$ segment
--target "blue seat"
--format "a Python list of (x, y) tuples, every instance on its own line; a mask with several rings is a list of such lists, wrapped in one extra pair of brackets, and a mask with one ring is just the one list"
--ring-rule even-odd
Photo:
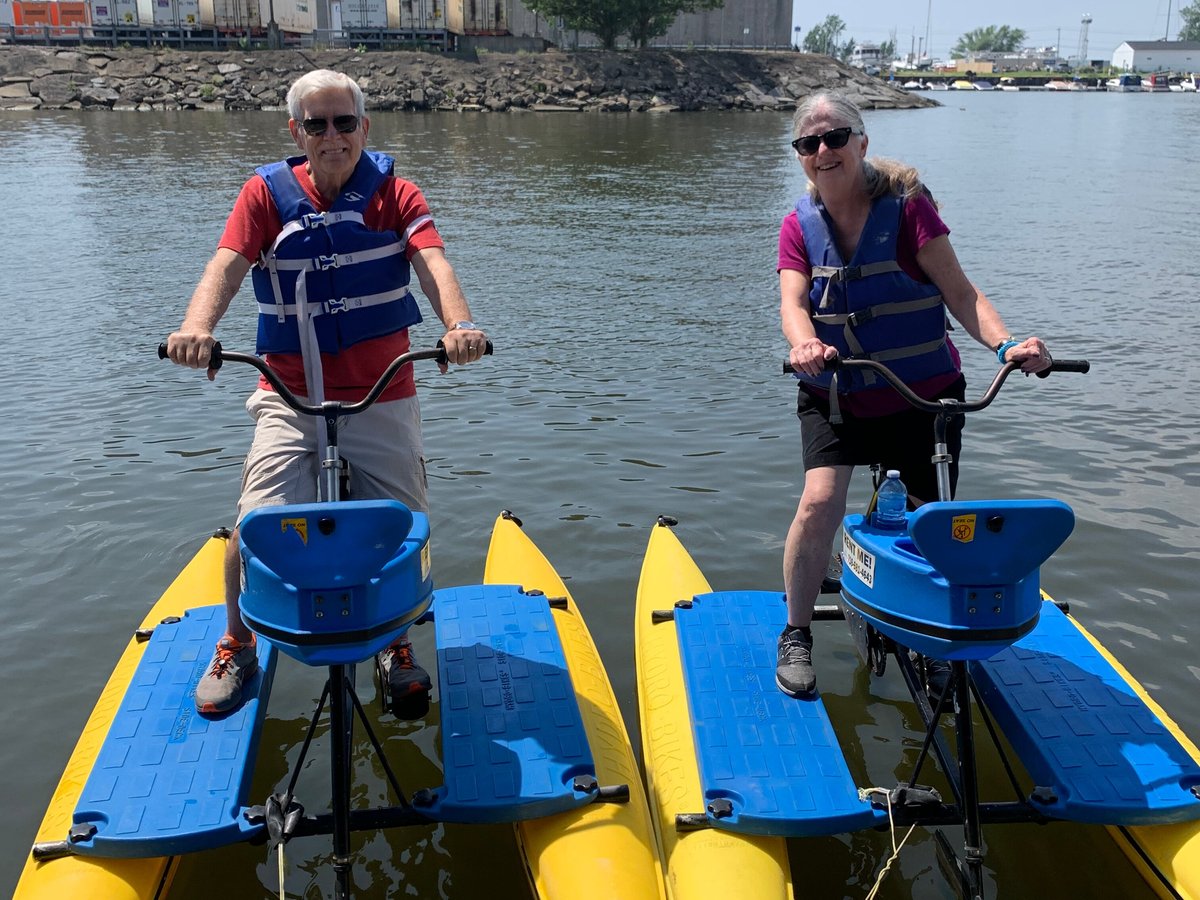
[(1001, 501), (952, 501), (928, 503), (909, 515), (907, 532), (877, 529), (861, 516), (847, 516), (844, 527), (842, 588), (844, 601), (885, 635), (914, 650), (939, 659), (987, 659), (1035, 628), (1041, 608), (1039, 569), (1073, 530), (1074, 516), (1069, 506), (1057, 500), (1005, 500)]
[(402, 634), (427, 610), (433, 596), (428, 548), (429, 528), (427, 517), (392, 499), (264, 507), (247, 513), (239, 527), (241, 553), (244, 565), (244, 586), (238, 602), (246, 624), (293, 658), (312, 666), (351, 664), (369, 659)]

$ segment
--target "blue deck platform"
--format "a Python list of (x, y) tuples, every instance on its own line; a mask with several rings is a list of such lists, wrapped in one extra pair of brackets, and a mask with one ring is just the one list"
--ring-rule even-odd
[(1054, 604), (1044, 603), (1037, 627), (1028, 635), (992, 659), (970, 663), (970, 671), (985, 703), (1038, 787), (1051, 787), (1054, 797), (1034, 803), (1049, 816), (1081, 822), (1115, 825), (1170, 823), (1200, 819), (1200, 800), (1191, 790), (1200, 784), (1200, 767), (1114, 668)]
[[(676, 607), (675, 618), (707, 817), (711, 825), (740, 832), (789, 836), (827, 835), (870, 827), (886, 819), (886, 813), (861, 800), (820, 696), (796, 700), (781, 694), (775, 682), (777, 638), (786, 623), (786, 607), (780, 592), (740, 591), (697, 595), (690, 608)], [(728, 815), (714, 815), (712, 803), (728, 800)]]
[(541, 817), (590, 803), (591, 792), (574, 788), (576, 776), (595, 777), (595, 767), (564, 653), (547, 599), (542, 594), (526, 594), (517, 586), (479, 585), (435, 591), (433, 605), (436, 630), (444, 775), (445, 785), (433, 792), (433, 803), (421, 803), (422, 812), (438, 820), (460, 822), (502, 822)]
[(244, 687), (246, 702), (224, 717), (205, 718), (194, 707), (194, 688), (226, 627), (224, 605), (189, 609), (178, 622), (157, 624), (82, 792), (73, 820), (76, 825), (95, 825), (95, 834), (71, 845), (78, 853), (109, 857), (151, 857), (205, 849), (240, 841), (262, 826), (249, 826), (239, 814), (247, 799), (257, 745), (276, 660), (275, 647), (261, 638), (258, 643), (259, 670)]

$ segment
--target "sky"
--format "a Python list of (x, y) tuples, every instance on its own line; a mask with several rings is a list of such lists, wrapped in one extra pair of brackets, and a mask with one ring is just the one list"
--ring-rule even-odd
[(1177, 10), (1200, 0), (1006, 0), (1002, 3), (955, 0), (793, 0), (793, 35), (798, 25), (800, 39), (830, 14), (838, 15), (847, 25), (841, 39), (880, 44), (895, 35), (897, 53), (903, 55), (929, 44), (934, 59), (949, 59), (950, 48), (968, 31), (991, 25), (1024, 29), (1027, 47), (1059, 47), (1061, 57), (1078, 56), (1084, 14), (1092, 18), (1087, 34), (1087, 59), (1110, 59), (1114, 50), (1126, 40), (1159, 40), (1168, 34), (1173, 41), (1182, 23)]

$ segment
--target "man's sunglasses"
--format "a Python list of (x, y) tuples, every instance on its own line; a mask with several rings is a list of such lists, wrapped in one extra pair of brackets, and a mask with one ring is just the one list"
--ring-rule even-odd
[[(338, 133), (345, 134), (353, 133), (358, 129), (360, 122), (359, 117), (354, 115), (342, 115), (332, 118), (332, 125)], [(326, 133), (330, 120), (325, 117), (315, 117), (302, 120), (301, 125), (304, 131), (311, 136), (319, 136)]]
[(823, 134), (802, 136), (792, 141), (791, 146), (802, 156), (811, 156), (817, 152), (822, 141), (830, 150), (842, 149), (848, 143), (850, 136), (862, 132), (851, 127), (842, 127), (827, 131)]

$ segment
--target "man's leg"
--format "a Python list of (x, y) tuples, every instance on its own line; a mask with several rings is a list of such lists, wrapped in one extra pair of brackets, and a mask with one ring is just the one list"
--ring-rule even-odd
[[(242, 488), (238, 506), (238, 521), (252, 509), (265, 506), (312, 502), (316, 500), (315, 421), (288, 409), (282, 400), (272, 392), (258, 390), (247, 400), (246, 409), (256, 421), (255, 435), (243, 467)], [(233, 709), (240, 703), (243, 683), (258, 671), (255, 637), (242, 620), (239, 607), (241, 584), (241, 564), (237, 530), (236, 526), (227, 546), (224, 564), (224, 585), (227, 632), (217, 643), (213, 657), (196, 687), (194, 704), (204, 714), (219, 714)]]
[[(378, 404), (363, 414), (349, 418), (342, 433), (342, 447), (346, 458), (351, 461), (351, 490), (354, 499), (397, 499), (414, 511), (427, 512), (427, 484), (421, 436), (420, 413), (417, 397)], [(398, 718), (409, 720), (422, 718), (428, 712), (432, 682), (428, 673), (418, 662), (407, 634), (396, 639), (376, 657), (387, 708)]]

